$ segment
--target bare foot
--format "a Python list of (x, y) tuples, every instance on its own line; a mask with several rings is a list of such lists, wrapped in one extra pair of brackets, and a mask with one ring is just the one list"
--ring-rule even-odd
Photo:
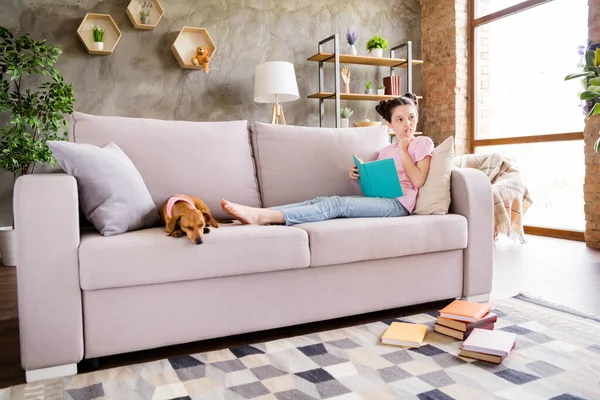
[(238, 220), (243, 224), (260, 225), (264, 224), (261, 217), (261, 209), (259, 208), (250, 207), (230, 202), (224, 199), (222, 199), (220, 203), (223, 210), (230, 214)]

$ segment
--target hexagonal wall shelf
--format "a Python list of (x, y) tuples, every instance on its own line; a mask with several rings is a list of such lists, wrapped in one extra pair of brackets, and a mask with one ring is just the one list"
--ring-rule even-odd
[[(122, 35), (121, 32), (115, 22), (109, 14), (101, 14), (87, 13), (80, 25), (77, 31), (77, 35), (82, 42), (89, 54), (106, 55), (112, 54)], [(92, 28), (96, 25), (100, 26), (104, 30), (103, 43), (103, 49), (97, 49), (93, 37)]]
[(171, 49), (177, 60), (182, 68), (197, 69), (202, 69), (202, 66), (192, 64), (191, 60), (196, 54), (196, 50), (198, 46), (206, 46), (210, 51), (209, 57), (213, 58), (216, 51), (216, 47), (207, 30), (203, 28), (184, 26), (175, 40), (171, 47)]
[[(126, 10), (126, 14), (133, 25), (136, 29), (145, 30), (153, 30), (158, 24), (164, 14), (164, 10), (158, 0), (132, 0), (129, 4)], [(149, 17), (149, 22), (145, 25), (141, 20), (140, 11), (142, 8), (142, 2), (152, 3), (152, 8), (150, 8)]]

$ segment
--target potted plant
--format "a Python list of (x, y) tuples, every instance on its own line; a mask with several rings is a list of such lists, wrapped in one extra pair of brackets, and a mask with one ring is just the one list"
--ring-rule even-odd
[(347, 42), (351, 47), (351, 54), (354, 56), (358, 55), (357, 54), (357, 50), (355, 46), (356, 41), (357, 39), (357, 35), (355, 31), (354, 30), (351, 34), (348, 28), (346, 35), (346, 38)]
[(384, 85), (380, 85), (377, 89), (377, 94), (380, 95), (385, 95), (385, 87)]
[(149, 24), (150, 14), (150, 9), (151, 9), (153, 5), (151, 1), (145, 2), (147, 1), (142, 2), (144, 3), (140, 2), (141, 6), (141, 8), (139, 12), (141, 23), (147, 25)]
[(371, 94), (373, 93), (372, 88), (372, 83), (369, 81), (365, 83), (365, 93), (367, 94)]
[[(600, 44), (594, 44), (593, 46), (589, 40), (586, 46), (579, 46), (578, 51), (581, 58), (578, 67), (581, 68), (581, 72), (573, 73), (565, 76), (564, 81), (580, 78), (583, 89), (579, 94), (579, 99), (584, 102), (583, 111), (587, 119), (595, 115), (600, 114)], [(600, 152), (600, 138), (595, 142), (594, 149), (596, 153)]]
[[(13, 174), (13, 184), (19, 176), (33, 173), (37, 163), (55, 164), (55, 160), (50, 150), (46, 145), (46, 140), (68, 140), (67, 125), (63, 115), (73, 112), (74, 94), (73, 84), (67, 84), (54, 65), (62, 52), (58, 46), (46, 44), (45, 40), (34, 40), (27, 34), (16, 37), (7, 29), (0, 26), (0, 113), (8, 117), (4, 126), (0, 126), (0, 168)], [(14, 240), (14, 220), (11, 225), (3, 228), (0, 232), (0, 252), (4, 265), (15, 265)]]
[(353, 110), (350, 108), (346, 107), (342, 107), (340, 110), (341, 122), (341, 127), (345, 128), (349, 127), (349, 117), (353, 115)]
[(100, 26), (96, 25), (94, 25), (92, 29), (94, 42), (94, 50), (100, 51), (104, 49), (104, 45), (103, 40), (104, 31)]
[(379, 35), (373, 37), (368, 41), (366, 45), (366, 49), (376, 57), (383, 57), (383, 50), (388, 49), (388, 40)]

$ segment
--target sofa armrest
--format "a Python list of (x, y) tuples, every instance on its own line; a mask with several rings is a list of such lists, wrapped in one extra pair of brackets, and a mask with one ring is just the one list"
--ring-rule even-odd
[(77, 363), (83, 358), (82, 302), (79, 278), (78, 249), (80, 240), (77, 184), (76, 179), (63, 173), (24, 175), (16, 180), (14, 191), (14, 216), (17, 245), (17, 281), (21, 358), (22, 366), (26, 371)]
[(493, 201), (492, 188), (488, 178), (482, 171), (469, 168), (454, 168), (451, 175), (451, 201), (450, 212), (465, 216), (467, 220), (468, 236), (467, 246), (463, 255), (464, 270), (463, 287), (463, 297), (471, 297), (490, 294), (492, 286), (493, 262)]

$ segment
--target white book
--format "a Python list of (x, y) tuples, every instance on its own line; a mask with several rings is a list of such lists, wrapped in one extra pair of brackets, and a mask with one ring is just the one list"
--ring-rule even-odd
[(461, 345), (460, 349), (474, 352), (506, 357), (514, 347), (516, 342), (516, 335), (509, 332), (498, 330), (488, 330), (476, 328)]

